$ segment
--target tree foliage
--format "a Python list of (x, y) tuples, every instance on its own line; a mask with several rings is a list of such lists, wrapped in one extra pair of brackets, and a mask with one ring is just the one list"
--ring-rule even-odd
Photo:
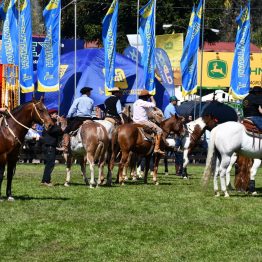
[[(240, 8), (246, 6), (247, 0), (206, 0), (205, 21), (205, 41), (213, 42), (216, 41), (235, 41), (237, 27), (235, 20), (240, 11)], [(194, 1), (190, 0), (157, 0), (156, 23), (156, 33), (160, 34), (176, 32), (186, 34), (189, 20)], [(77, 37), (90, 41), (99, 39), (101, 42), (102, 20), (111, 4), (112, 0), (77, 0)], [(119, 8), (118, 29), (118, 39), (117, 41), (118, 51), (122, 51), (128, 44), (126, 34), (136, 34), (137, 30), (137, 0), (130, 0), (128, 1), (120, 0)], [(62, 17), (61, 32), (62, 38), (74, 38), (74, 3), (70, 4), (73, 0), (62, 0)], [(251, 0), (251, 41), (261, 46), (262, 38), (261, 28), (262, 20), (260, 13), (262, 12), (261, 0)], [(37, 6), (43, 9), (49, 0), (36, 0), (32, 2), (38, 2)], [(34, 24), (34, 33), (37, 33), (42, 28), (38, 26), (43, 21), (36, 21)], [(165, 31), (162, 24), (172, 24), (173, 26)], [(149, 1), (147, 0), (140, 0), (140, 8)], [(215, 34), (210, 28), (218, 29), (220, 34)], [(34, 17), (39, 20), (40, 13)]]

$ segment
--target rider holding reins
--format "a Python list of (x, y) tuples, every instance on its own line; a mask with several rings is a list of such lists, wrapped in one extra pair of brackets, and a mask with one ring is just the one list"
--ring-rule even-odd
[[(148, 120), (148, 113), (150, 109), (152, 109), (157, 106), (154, 97), (146, 90), (142, 90), (139, 96), (139, 98), (133, 105), (133, 121), (140, 124), (144, 125), (148, 127), (155, 133), (156, 133), (155, 140), (155, 145), (154, 152), (156, 153), (165, 154), (164, 152), (160, 150), (160, 144), (163, 133), (162, 129), (154, 123)], [(149, 97), (151, 101), (148, 101)]]

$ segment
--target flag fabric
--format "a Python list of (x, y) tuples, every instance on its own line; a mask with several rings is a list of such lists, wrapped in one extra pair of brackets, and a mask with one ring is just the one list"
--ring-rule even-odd
[(243, 9), (239, 15), (236, 20), (238, 26), (235, 44), (235, 50), (233, 63), (231, 72), (231, 76), (230, 91), (232, 95), (235, 99), (242, 99), (248, 94), (250, 87), (250, 1), (247, 6)]
[(174, 78), (171, 64), (170, 60), (167, 54), (164, 50), (160, 48), (156, 48), (156, 65), (158, 73), (161, 78), (161, 81), (166, 90), (170, 96), (174, 96), (175, 94)]
[(125, 49), (123, 53), (126, 57), (130, 58), (132, 61), (136, 62), (138, 59), (138, 64), (141, 64), (141, 58), (142, 60), (141, 54), (136, 47), (130, 46), (129, 46), (126, 48)]
[(19, 31), (20, 37), (19, 36), (20, 48), (20, 61), (19, 59), (20, 67), (19, 65), (20, 71), (20, 85), (22, 93), (34, 92), (33, 73), (33, 65), (32, 42), (32, 28), (31, 13), (30, 0), (24, 0), (24, 1), (20, 8), (20, 27)]
[(193, 7), (187, 33), (183, 50), (183, 54), (181, 60), (182, 87), (182, 94), (183, 96), (196, 93), (197, 89), (197, 74), (198, 52), (200, 36), (203, 2), (200, 0), (196, 12)]
[(153, 94), (155, 91), (155, 81), (154, 83), (155, 74), (154, 69), (155, 71), (155, 0), (150, 0), (145, 6), (141, 8), (139, 12), (140, 16), (140, 20), (139, 33), (141, 37), (143, 44), (142, 64), (144, 68), (145, 88), (147, 90), (151, 93)]
[(111, 5), (106, 15), (103, 20), (102, 25), (102, 35), (105, 54), (105, 83), (106, 89), (110, 89), (114, 87), (115, 66), (116, 46), (117, 30), (118, 8), (119, 4), (118, 0), (114, 0)]
[(18, 32), (17, 34), (18, 26), (18, 10), (16, 7), (16, 0), (11, 0), (9, 1), (5, 1), (2, 3), (1, 12), (0, 10), (1, 18), (4, 20), (2, 34), (2, 63), (5, 64), (9, 64), (18, 65), (19, 58), (17, 50), (18, 48)]
[(59, 90), (59, 77), (60, 55), (60, 32), (61, 10), (61, 0), (50, 0), (49, 4), (46, 7), (43, 12), (46, 30), (46, 36), (45, 40), (42, 45), (42, 47), (38, 61), (37, 71), (38, 81), (38, 91), (43, 92), (53, 92)]

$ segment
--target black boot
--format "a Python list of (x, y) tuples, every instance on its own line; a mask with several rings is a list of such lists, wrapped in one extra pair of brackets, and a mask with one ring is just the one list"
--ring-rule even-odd
[(255, 192), (255, 180), (250, 180), (249, 183), (249, 193), (251, 193)]

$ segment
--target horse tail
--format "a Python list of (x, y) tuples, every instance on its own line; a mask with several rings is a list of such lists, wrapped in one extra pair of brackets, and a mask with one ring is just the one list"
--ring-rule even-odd
[(105, 145), (104, 142), (104, 137), (105, 135), (103, 130), (102, 127), (97, 127), (97, 131), (98, 145), (95, 152), (94, 160), (96, 161), (101, 155), (101, 154), (104, 150)]
[(213, 131), (211, 131), (211, 135), (210, 140), (208, 146), (208, 152), (206, 161), (206, 165), (203, 176), (203, 184), (206, 186), (208, 182), (210, 177), (215, 169), (217, 154), (215, 144), (216, 133), (216, 129), (213, 129)]

